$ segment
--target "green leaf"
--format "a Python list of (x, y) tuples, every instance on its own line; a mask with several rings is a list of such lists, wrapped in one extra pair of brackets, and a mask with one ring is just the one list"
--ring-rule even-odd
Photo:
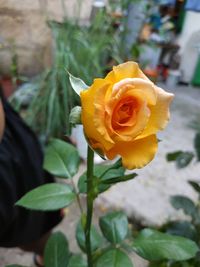
[(132, 173), (132, 174), (125, 175), (112, 178), (103, 180), (102, 179), (101, 184), (112, 184), (120, 182), (124, 182), (130, 180), (131, 180), (137, 176), (137, 175), (136, 173)]
[(168, 161), (176, 161), (176, 164), (178, 168), (183, 168), (187, 166), (192, 160), (194, 156), (195, 155), (191, 152), (176, 151), (172, 153), (168, 153), (166, 157)]
[(176, 235), (191, 239), (195, 241), (197, 240), (197, 238), (198, 234), (196, 229), (193, 224), (188, 221), (176, 221), (169, 223), (167, 226), (166, 232), (173, 235)]
[(7, 265), (4, 267), (27, 267), (27, 266), (15, 264), (11, 265)]
[(127, 255), (122, 251), (118, 249), (111, 249), (105, 252), (98, 258), (96, 263), (96, 267), (133, 267), (133, 265), (131, 261)]
[(196, 134), (194, 141), (194, 146), (196, 153), (198, 161), (200, 161), (200, 133), (199, 132), (197, 133)]
[(60, 232), (56, 232), (58, 233), (53, 233), (48, 240), (47, 244), (46, 244), (44, 256), (45, 267), (67, 267), (70, 256), (67, 239), (66, 238), (64, 234)]
[(199, 249), (195, 242), (192, 241), (183, 237), (174, 236), (149, 229), (145, 229), (140, 232), (138, 237), (134, 240), (133, 247), (134, 251), (143, 258), (149, 260), (149, 261), (164, 260), (164, 259), (171, 260), (181, 261), (190, 259), (194, 257)]
[(117, 243), (121, 243), (126, 237), (128, 233), (128, 223), (127, 216), (122, 212), (111, 212), (100, 218), (99, 224), (102, 232), (105, 238), (112, 243), (117, 244)]
[(89, 88), (89, 86), (84, 83), (84, 81), (79, 78), (75, 77), (71, 74), (68, 71), (70, 83), (74, 91), (79, 95), (80, 95), (80, 92)]
[[(90, 236), (91, 242), (91, 250), (94, 251), (98, 248), (99, 248), (102, 242), (102, 239), (100, 235), (94, 226), (92, 224)], [(77, 223), (76, 234), (76, 239), (79, 246), (82, 250), (84, 252), (86, 251), (85, 244), (85, 234), (84, 229), (80, 220), (78, 224)]]
[(176, 152), (168, 153), (166, 156), (167, 161), (176, 161), (177, 157), (183, 153), (182, 151), (174, 151)]
[(195, 205), (193, 201), (187, 197), (180, 195), (175, 195), (170, 198), (170, 201), (173, 207), (178, 210), (178, 209), (182, 209), (183, 210), (185, 214), (192, 216), (192, 217), (195, 216), (197, 210)]
[(189, 183), (193, 188), (196, 192), (200, 193), (200, 186), (198, 182), (194, 181), (189, 181)]
[(72, 257), (71, 255), (69, 262), (68, 267), (87, 267), (87, 261), (80, 255), (73, 255)]
[(65, 142), (58, 139), (52, 139), (52, 140), (47, 147), (45, 154), (44, 165), (44, 169), (51, 173), (53, 175), (60, 178), (70, 178), (74, 176), (77, 173), (80, 161), (79, 155), (75, 147)]
[[(97, 177), (98, 181), (98, 184), (96, 185), (98, 188), (99, 193), (106, 191), (110, 186), (110, 184), (106, 184), (104, 183), (105, 181), (113, 179), (124, 174), (125, 170), (119, 163), (118, 160), (117, 162), (110, 166), (108, 165), (95, 165), (94, 168), (94, 176)], [(86, 171), (79, 179), (78, 186), (80, 194), (81, 193), (86, 193), (87, 191), (87, 180)]]
[(16, 204), (17, 205), (30, 209), (36, 210), (49, 211), (57, 210), (67, 206), (75, 199), (75, 194), (70, 186), (66, 184), (49, 183), (41, 186), (29, 192), (22, 197)]
[(176, 159), (176, 164), (178, 168), (183, 168), (189, 165), (189, 164), (192, 160), (194, 156), (195, 155), (191, 152), (182, 152)]

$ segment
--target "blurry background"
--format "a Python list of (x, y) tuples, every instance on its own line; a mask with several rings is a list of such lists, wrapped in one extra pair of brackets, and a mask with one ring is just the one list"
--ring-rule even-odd
[[(193, 221), (183, 213), (183, 209), (175, 210), (170, 203), (170, 197), (177, 194), (188, 197), (198, 204), (198, 195), (188, 183), (190, 179), (199, 182), (200, 165), (194, 151), (194, 143), (196, 151), (200, 151), (200, 144), (194, 142), (194, 138), (200, 131), (200, 36), (200, 0), (192, 0), (95, 0), (0, 0), (0, 83), (5, 95), (14, 107), (37, 134), (44, 148), (51, 137), (58, 137), (76, 144), (83, 160), (80, 172), (85, 169), (84, 159), (86, 146), (81, 127), (77, 127), (72, 131), (69, 121), (69, 114), (72, 107), (80, 104), (79, 100), (73, 92), (68, 79), (67, 71), (84, 80), (89, 86), (95, 77), (103, 77), (113, 66), (128, 60), (137, 61), (148, 77), (164, 88), (176, 94), (172, 107), (171, 118), (168, 129), (159, 135), (159, 151), (154, 161), (142, 170), (138, 171), (139, 175), (135, 180), (115, 186), (106, 192), (98, 199), (97, 212), (103, 213), (108, 209), (124, 209), (129, 216), (131, 222), (140, 227), (147, 226), (161, 227), (170, 220), (185, 220), (189, 223)], [(27, 265), (32, 261), (32, 256), (17, 250), (8, 250), (0, 249), (0, 266), (16, 262)], [(77, 220), (77, 207), (73, 207), (66, 211), (67, 215), (61, 227), (63, 231), (67, 232), (72, 243), (72, 248), (76, 244), (71, 228)], [(176, 163), (167, 164), (166, 154), (174, 151), (183, 151), (171, 157)], [(149, 263), (137, 258), (136, 267), (144, 267)], [(188, 228), (181, 228), (184, 234), (195, 227), (187, 224)], [(168, 265), (159, 266), (193, 266), (195, 265)], [(101, 162), (101, 158), (96, 158), (96, 162)], [(66, 134), (72, 136), (66, 139)]]
[[(195, 79), (195, 69), (197, 65), (199, 54), (199, 36), (200, 12), (199, 14), (200, 5), (197, 0), (184, 0), (144, 1), (130, 1), (124, 0), (105, 2), (107, 1), (77, 0), (72, 1), (66, 0), (59, 1), (49, 0), (37, 0), (33, 1), (29, 0), (24, 1), (22, 0), (1, 0), (0, 5), (0, 46), (1, 44), (0, 54), (1, 58), (0, 67), (1, 74), (9, 74), (11, 69), (13, 54), (16, 53), (18, 60), (18, 73), (22, 75), (32, 76), (41, 72), (45, 67), (49, 67), (52, 62), (52, 36), (51, 31), (47, 25), (46, 20), (54, 20), (58, 22), (77, 18), (80, 25), (88, 25), (91, 21), (91, 15), (93, 6), (102, 10), (105, 6), (109, 10), (109, 5), (116, 6), (114, 7), (117, 16), (127, 16), (127, 27), (129, 31), (127, 35), (128, 46), (132, 46), (138, 38), (138, 33), (143, 30), (146, 34), (145, 38), (148, 38), (148, 30), (159, 31), (160, 36), (160, 27), (163, 22), (159, 21), (159, 16), (170, 16), (170, 20), (173, 24), (165, 24), (165, 31), (174, 31), (176, 36), (173, 37), (177, 39), (172, 41), (180, 46), (179, 54), (181, 58), (180, 61), (180, 68), (183, 81), (190, 82)], [(151, 29), (147, 28), (151, 24)]]
[(22, 0), (17, 1), (13, 0), (1, 0), (0, 5), (0, 32), (1, 54), (1, 72), (8, 74), (10, 70), (10, 66), (12, 62), (12, 57), (9, 50), (4, 50), (4, 47), (15, 46), (15, 52), (18, 57), (18, 70), (20, 74), (31, 76), (38, 73), (52, 63), (51, 57), (52, 55), (52, 39), (51, 32), (46, 22), (48, 18), (60, 22), (62, 22), (64, 18), (73, 18), (78, 15), (81, 23), (87, 23), (90, 17), (92, 2), (91, 0), (85, 0), (84, 4), (78, 3), (82, 1), (71, 1), (37, 0), (33, 1), (29, 0), (24, 1)]

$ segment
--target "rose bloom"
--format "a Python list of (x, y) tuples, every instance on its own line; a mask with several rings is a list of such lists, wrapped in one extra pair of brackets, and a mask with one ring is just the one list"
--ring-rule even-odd
[(128, 169), (141, 168), (147, 164), (153, 159), (158, 147), (158, 142), (156, 134), (159, 130), (163, 130), (169, 121), (169, 107), (170, 103), (173, 98), (173, 94), (168, 93), (151, 82), (143, 73), (135, 62), (129, 62), (113, 67), (112, 71), (103, 79), (95, 79), (92, 85), (86, 90), (81, 92), (82, 112), (82, 122), (85, 134), (91, 147), (95, 150), (100, 151), (101, 154), (112, 160), (118, 155), (121, 155), (123, 166)]

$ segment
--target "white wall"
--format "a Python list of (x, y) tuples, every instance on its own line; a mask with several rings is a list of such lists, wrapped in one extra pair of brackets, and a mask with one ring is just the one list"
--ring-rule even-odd
[(180, 51), (181, 57), (181, 64), (180, 68), (182, 73), (182, 80), (186, 82), (190, 82), (192, 80), (194, 72), (197, 62), (199, 54), (199, 52), (197, 48), (196, 49), (197, 44), (200, 48), (200, 12), (188, 11), (187, 11), (184, 24), (183, 30), (180, 37), (178, 41), (181, 47)]

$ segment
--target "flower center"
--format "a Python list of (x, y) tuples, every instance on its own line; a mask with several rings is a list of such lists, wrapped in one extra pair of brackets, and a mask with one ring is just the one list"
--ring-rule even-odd
[(136, 116), (139, 108), (139, 104), (137, 100), (135, 98), (131, 97), (127, 97), (127, 98), (121, 100), (117, 105), (114, 110), (112, 118), (112, 126), (114, 130), (118, 130), (123, 127), (134, 126), (136, 122)]

